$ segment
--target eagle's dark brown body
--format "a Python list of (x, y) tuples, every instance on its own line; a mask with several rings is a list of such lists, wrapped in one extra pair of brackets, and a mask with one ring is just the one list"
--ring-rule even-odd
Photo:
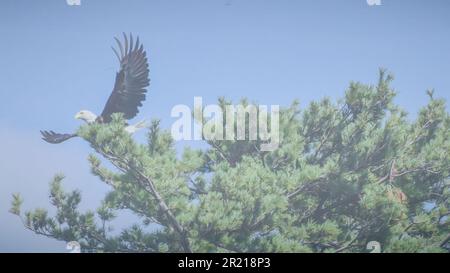
[[(120, 62), (120, 69), (117, 73), (113, 90), (107, 101), (101, 114), (96, 118), (95, 122), (102, 123), (107, 123), (111, 121), (113, 113), (123, 113), (125, 119), (130, 119), (136, 116), (142, 103), (146, 98), (147, 87), (149, 86), (149, 73), (147, 56), (142, 44), (139, 43), (139, 38), (134, 42), (131, 33), (129, 38), (124, 33), (124, 45), (117, 38), (113, 38), (117, 41), (119, 52), (114, 47), (113, 50)], [(41, 131), (42, 138), (49, 143), (56, 144), (77, 136), (76, 134), (61, 134), (50, 131)]]

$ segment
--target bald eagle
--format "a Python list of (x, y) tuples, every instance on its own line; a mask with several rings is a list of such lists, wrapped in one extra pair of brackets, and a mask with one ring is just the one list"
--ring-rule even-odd
[[(149, 85), (149, 72), (146, 52), (143, 48), (143, 45), (139, 43), (139, 36), (134, 44), (132, 33), (129, 38), (123, 32), (124, 41), (124, 46), (116, 37), (115, 39), (118, 45), (119, 53), (113, 46), (112, 48), (120, 63), (120, 69), (116, 76), (113, 90), (108, 99), (101, 114), (98, 116), (87, 110), (82, 110), (75, 114), (75, 119), (80, 119), (88, 123), (107, 123), (111, 121), (113, 113), (123, 113), (124, 118), (128, 120), (136, 116), (142, 103), (146, 97), (146, 89)], [(74, 133), (70, 134), (62, 134), (51, 131), (41, 131), (42, 139), (49, 143), (56, 144), (78, 136)], [(134, 125), (127, 126), (125, 130), (131, 134), (141, 128), (146, 126), (144, 120)]]

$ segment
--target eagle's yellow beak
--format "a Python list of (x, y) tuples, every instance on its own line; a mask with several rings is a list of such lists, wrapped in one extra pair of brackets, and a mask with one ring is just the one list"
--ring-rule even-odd
[(81, 114), (79, 112), (75, 114), (77, 115), (74, 116), (75, 119), (80, 119), (81, 118)]

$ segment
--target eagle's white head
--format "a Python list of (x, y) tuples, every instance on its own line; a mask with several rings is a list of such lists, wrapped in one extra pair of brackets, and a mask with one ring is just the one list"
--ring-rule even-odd
[(95, 114), (87, 110), (81, 110), (75, 115), (75, 119), (79, 119), (83, 120), (88, 123), (94, 123), (97, 117)]

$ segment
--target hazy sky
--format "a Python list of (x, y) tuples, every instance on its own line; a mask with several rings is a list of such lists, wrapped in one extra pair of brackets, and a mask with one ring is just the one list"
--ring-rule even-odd
[[(398, 92), (396, 102), (414, 114), (426, 101), (425, 89), (435, 88), (437, 97), (450, 98), (450, 0), (382, 0), (382, 6), (368, 6), (365, 0), (163, 0), (120, 1), (81, 0), (81, 6), (68, 6), (65, 0), (2, 0), (0, 6), (0, 145), (2, 156), (0, 163), (0, 251), (65, 251), (65, 244), (35, 235), (23, 228), (18, 218), (8, 213), (11, 193), (20, 191), (25, 199), (24, 208), (48, 207), (48, 184), (55, 173), (62, 172), (67, 175), (66, 187), (80, 189), (83, 194), (83, 208), (94, 208), (108, 188), (90, 174), (86, 158), (91, 151), (88, 144), (78, 138), (59, 145), (50, 145), (40, 140), (39, 129), (50, 129), (63, 132), (74, 131), (80, 123), (72, 118), (78, 110), (88, 109), (99, 114), (112, 89), (118, 64), (110, 47), (114, 45), (113, 37), (124, 31), (139, 35), (149, 55), (151, 84), (147, 100), (141, 110), (138, 119), (160, 118), (164, 127), (168, 129), (174, 120), (169, 114), (175, 104), (193, 105), (193, 96), (202, 96), (205, 103), (213, 103), (220, 96), (235, 100), (245, 97), (262, 104), (278, 104), (286, 107), (294, 99), (299, 99), (303, 105), (312, 100), (327, 96), (340, 98), (351, 80), (376, 84), (378, 68), (383, 67), (394, 73), (396, 79), (393, 85)], [(118, 223), (124, 226), (132, 224), (130, 216)]]

